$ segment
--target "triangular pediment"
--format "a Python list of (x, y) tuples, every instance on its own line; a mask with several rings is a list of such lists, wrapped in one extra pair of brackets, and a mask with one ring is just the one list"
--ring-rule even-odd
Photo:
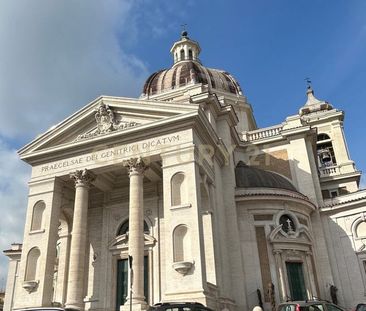
[(149, 125), (153, 126), (162, 123), (174, 122), (183, 116), (188, 116), (198, 114), (198, 105), (193, 104), (164, 102), (126, 98), (101, 96), (83, 108), (53, 127), (20, 150), (19, 151), (20, 156), (24, 159), (30, 154), (55, 148), (68, 147), (73, 147), (98, 140), (125, 133), (141, 129), (145, 129)]

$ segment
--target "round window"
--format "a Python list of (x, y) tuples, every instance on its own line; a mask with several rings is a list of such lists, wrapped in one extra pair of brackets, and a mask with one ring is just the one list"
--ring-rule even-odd
[(295, 231), (295, 225), (293, 219), (288, 215), (285, 214), (280, 217), (279, 224), (282, 225), (282, 230), (287, 233), (291, 233)]

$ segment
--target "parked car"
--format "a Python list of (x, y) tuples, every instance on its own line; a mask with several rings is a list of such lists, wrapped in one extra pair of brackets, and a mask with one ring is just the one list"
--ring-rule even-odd
[(366, 311), (366, 303), (359, 303), (356, 307), (355, 311)]
[(327, 301), (316, 300), (312, 300), (310, 301), (290, 301), (285, 303), (281, 303), (277, 308), (277, 311), (345, 311), (344, 309), (334, 304)]
[(168, 303), (158, 303), (150, 307), (149, 307), (148, 311), (213, 311), (213, 310), (204, 306), (203, 304), (195, 302), (172, 302)]
[(19, 311), (64, 311), (66, 310), (60, 307), (29, 307), (31, 308), (27, 308), (16, 310)]

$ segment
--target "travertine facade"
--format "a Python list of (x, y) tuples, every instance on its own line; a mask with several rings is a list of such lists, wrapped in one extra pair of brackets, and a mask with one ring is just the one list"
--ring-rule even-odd
[[(147, 80), (140, 99), (108, 97), (98, 98), (20, 150), (20, 158), (33, 166), (29, 187), (29, 199), (23, 244), (14, 246), (5, 252), (10, 261), (4, 311), (29, 307), (58, 305), (75, 310), (128, 310), (144, 310), (149, 305), (163, 301), (198, 301), (216, 310), (249, 310), (262, 302), (265, 311), (288, 298), (301, 299), (318, 297), (330, 300), (337, 298), (339, 305), (350, 308), (357, 302), (365, 300), (366, 236), (366, 191), (358, 188), (360, 175), (349, 155), (343, 131), (343, 112), (333, 108), (329, 103), (317, 100), (311, 88), (307, 92), (307, 101), (296, 115), (288, 117), (281, 125), (257, 129), (251, 107), (234, 78), (228, 72), (204, 67), (199, 60), (200, 46), (184, 33), (171, 49), (174, 61), (172, 68), (155, 73)], [(130, 262), (133, 271), (132, 298), (130, 294)], [(335, 285), (338, 290), (335, 297), (331, 292)]]

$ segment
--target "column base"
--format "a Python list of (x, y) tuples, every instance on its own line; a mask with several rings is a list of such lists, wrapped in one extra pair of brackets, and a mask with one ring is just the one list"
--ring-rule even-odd
[(68, 311), (79, 311), (83, 310), (83, 308), (79, 306), (72, 304), (66, 304), (65, 306), (65, 310)]
[(129, 300), (128, 299), (124, 305), (120, 306), (120, 311), (143, 311), (147, 310), (149, 306), (147, 304), (144, 300), (142, 301), (136, 301), (134, 298), (131, 305)]

